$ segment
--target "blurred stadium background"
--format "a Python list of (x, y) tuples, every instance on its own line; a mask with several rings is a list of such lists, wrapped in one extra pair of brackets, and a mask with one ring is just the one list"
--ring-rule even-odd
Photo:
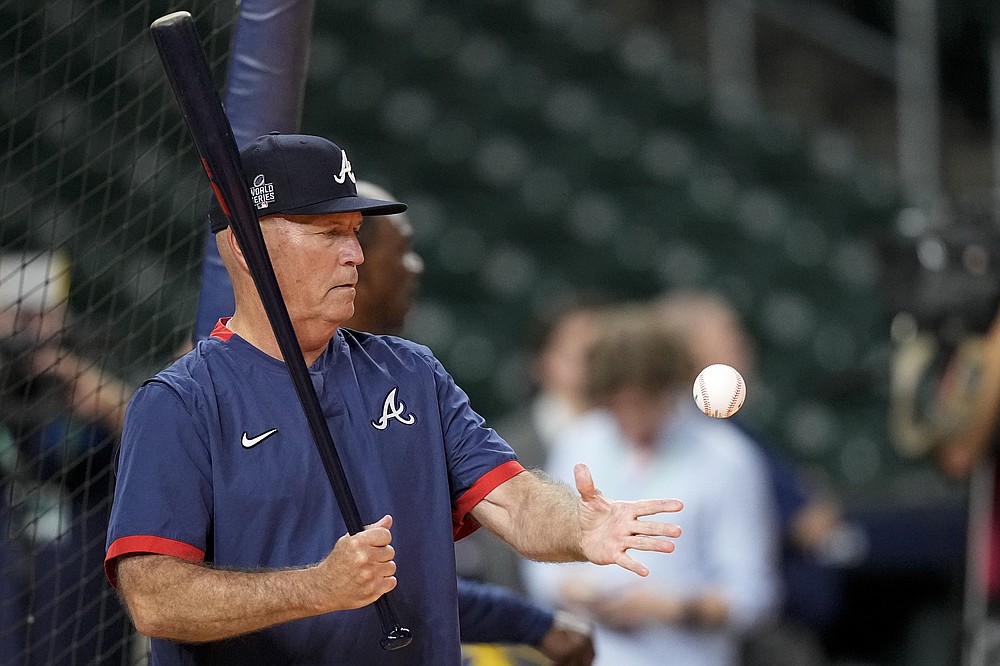
[[(428, 0), (342, 0), (317, 3), (302, 130), (330, 137), (346, 148), (361, 178), (383, 184), (411, 206), (417, 249), (426, 262), (423, 288), (407, 334), (433, 348), (486, 416), (499, 416), (527, 398), (530, 337), (539, 317), (577, 290), (601, 291), (622, 301), (644, 299), (672, 287), (701, 285), (723, 290), (734, 300), (760, 342), (760, 378), (744, 411), (861, 517), (875, 515), (900, 537), (858, 566), (902, 577), (932, 572), (946, 597), (951, 577), (961, 578), (963, 489), (945, 484), (925, 460), (904, 458), (891, 446), (886, 419), (893, 308), (882, 246), (887, 238), (921, 233), (966, 199), (988, 202), (995, 176), (990, 77), (998, 10), (986, 0), (881, 2), (761, 0), (600, 1), (596, 0), (484, 0), (478, 4)], [(146, 31), (152, 19), (181, 7), (195, 14), (221, 86), (236, 9), (234, 3), (192, 0), (182, 7), (157, 0), (0, 0), (0, 136), (4, 151), (0, 184), (0, 252), (36, 256), (55, 250), (68, 256), (74, 345), (103, 371), (136, 383), (165, 364), (190, 335), (196, 306), (208, 190)], [(852, 659), (877, 661), (900, 656), (917, 620), (901, 611), (898, 619), (880, 618), (882, 635), (866, 620)], [(33, 499), (12, 490), (38, 461), (13, 444), (4, 458), (5, 494), (15, 513)], [(36, 663), (92, 663), (81, 646), (93, 637), (75, 635), (72, 644)], [(106, 590), (80, 599), (79, 613), (111, 613)], [(83, 493), (108, 492), (108, 474), (88, 467)], [(11, 520), (6, 539), (34, 548), (32, 527)], [(0, 638), (31, 633), (30, 617), (0, 628)], [(63, 481), (86, 460), (73, 457), (47, 479)], [(901, 583), (882, 591), (898, 599), (910, 589)], [(88, 578), (102, 582), (99, 568), (80, 576), (79, 595)], [(1, 387), (6, 401), (19, 384), (12, 379)]]

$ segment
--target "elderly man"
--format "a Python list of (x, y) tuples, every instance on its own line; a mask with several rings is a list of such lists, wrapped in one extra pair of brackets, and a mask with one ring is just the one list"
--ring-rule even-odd
[[(106, 564), (140, 631), (154, 637), (153, 663), (460, 663), (453, 540), (485, 525), (527, 558), (615, 564), (643, 576), (649, 571), (626, 551), (632, 549), (670, 553), (678, 526), (639, 518), (682, 508), (677, 500), (610, 501), (599, 494), (585, 465), (575, 467), (576, 493), (523, 470), (508, 445), (472, 410), (465, 395), (427, 348), (400, 339), (353, 332), (340, 326), (353, 315), (357, 267), (364, 259), (357, 237), (363, 216), (402, 212), (403, 204), (357, 196), (353, 168), (344, 151), (325, 139), (302, 135), (267, 135), (241, 151), (269, 253), (302, 351), (363, 516), (372, 521), (364, 531), (348, 536), (314, 447), (307, 433), (274, 338), (241, 251), (224, 218), (212, 219), (222, 259), (233, 282), (237, 307), (208, 340), (142, 386), (131, 401), (125, 425)], [(378, 619), (368, 604), (394, 588), (394, 602), (415, 636), (408, 648), (387, 654), (378, 649)]]

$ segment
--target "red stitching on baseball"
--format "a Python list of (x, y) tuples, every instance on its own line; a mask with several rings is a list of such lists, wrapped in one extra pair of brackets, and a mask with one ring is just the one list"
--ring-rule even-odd
[(706, 415), (711, 416), (711, 402), (709, 397), (705, 379), (703, 375), (698, 376), (700, 391), (703, 402), (703, 411)]
[(737, 380), (736, 389), (732, 398), (730, 402), (729, 407), (727, 412), (727, 416), (733, 414), (736, 407), (743, 388), (743, 383), (741, 375), (737, 374)]

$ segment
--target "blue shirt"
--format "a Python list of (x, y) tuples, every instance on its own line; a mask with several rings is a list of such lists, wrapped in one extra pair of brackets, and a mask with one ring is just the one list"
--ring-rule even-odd
[(651, 571), (645, 579), (619, 567), (580, 566), (574, 563), (554, 567), (530, 562), (525, 565), (526, 580), (534, 593), (547, 600), (558, 603), (563, 585), (579, 585), (598, 595), (611, 597), (633, 588), (674, 600), (685, 600), (710, 592), (723, 597), (729, 607), (725, 626), (697, 628), (654, 622), (633, 631), (618, 631), (599, 624), (595, 626), (595, 666), (641, 666), (664, 663), (692, 666), (724, 666), (738, 663), (739, 632), (765, 618), (775, 608), (780, 592), (777, 573), (777, 530), (766, 465), (753, 443), (727, 420), (707, 418), (691, 405), (687, 394), (665, 419), (653, 452), (643, 453), (631, 444), (610, 413), (602, 409), (583, 416), (559, 439), (546, 470), (556, 478), (571, 483), (573, 462), (588, 463), (596, 485), (605, 495), (631, 501), (652, 497), (676, 497), (684, 500), (684, 509), (675, 518), (684, 530), (672, 554), (632, 552)]
[[(237, 663), (396, 664), (458, 664), (460, 659), (453, 540), (476, 529), (467, 512), (494, 488), (522, 470), (509, 446), (470, 407), (467, 397), (427, 348), (404, 340), (341, 329), (309, 371), (364, 523), (392, 514), (398, 585), (391, 598), (402, 624), (414, 632), (410, 647), (386, 653), (379, 648), (380, 627), (374, 607), (336, 612), (291, 622), (225, 641), (196, 645), (153, 640), (153, 664)], [(113, 582), (115, 558), (128, 553), (162, 553), (227, 568), (296, 567), (319, 562), (347, 530), (285, 367), (220, 325), (212, 336), (140, 388), (130, 403), (123, 437), (115, 499), (108, 534), (107, 571)]]

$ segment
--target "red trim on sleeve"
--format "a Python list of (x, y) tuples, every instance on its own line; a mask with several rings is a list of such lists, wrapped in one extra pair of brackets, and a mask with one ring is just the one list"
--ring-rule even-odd
[(498, 486), (525, 470), (517, 460), (512, 460), (501, 464), (480, 477), (476, 482), (461, 495), (457, 501), (452, 515), (454, 540), (457, 541), (477, 530), (479, 525), (469, 513), (482, 499)]
[(201, 549), (183, 542), (163, 537), (148, 535), (133, 535), (118, 538), (112, 543), (107, 552), (104, 564), (105, 573), (112, 586), (117, 588), (116, 558), (125, 555), (143, 553), (169, 555), (193, 562), (200, 563), (204, 561), (205, 553)]
[(234, 334), (231, 330), (227, 328), (226, 324), (230, 321), (231, 317), (227, 317), (219, 320), (210, 334), (210, 337), (215, 337), (220, 339), (224, 342), (228, 341)]

